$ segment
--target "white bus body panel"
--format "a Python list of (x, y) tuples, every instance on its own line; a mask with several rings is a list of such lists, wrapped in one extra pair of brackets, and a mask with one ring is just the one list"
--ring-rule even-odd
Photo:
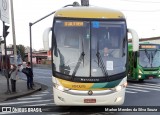
[[(84, 106), (90, 106), (105, 105), (105, 106), (108, 105), (122, 105), (124, 103), (125, 93), (125, 88), (118, 92), (113, 93), (108, 95), (94, 96), (81, 96), (68, 94), (56, 89), (57, 88), (53, 88), (54, 96), (54, 101), (56, 105), (67, 105), (71, 106), (75, 105), (79, 106), (83, 105)], [(96, 99), (96, 103), (84, 103), (84, 99)], [(121, 100), (117, 102), (116, 103), (117, 98), (121, 98)], [(64, 101), (62, 101), (58, 98), (60, 97), (64, 99)]]
[[(57, 105), (66, 106), (64, 105), (73, 106), (75, 105), (80, 106), (95, 106), (99, 105), (103, 106), (110, 105), (122, 105), (124, 103), (125, 95), (125, 89), (127, 88), (122, 88), (122, 90), (104, 95), (82, 95), (83, 94), (79, 95), (73, 95), (66, 92), (61, 91), (54, 87), (53, 88), (53, 95), (55, 104)], [(96, 99), (96, 103), (84, 103), (84, 99)], [(123, 79), (120, 84), (124, 84), (122, 83), (126, 82), (126, 77), (124, 78)], [(104, 91), (93, 91), (93, 94), (96, 92), (99, 92), (100, 93)], [(53, 77), (53, 83), (56, 78)], [(76, 90), (76, 92), (80, 92), (82, 91)], [(120, 99), (118, 102), (117, 100), (120, 98)], [(86, 94), (87, 94), (88, 91), (86, 91)]]

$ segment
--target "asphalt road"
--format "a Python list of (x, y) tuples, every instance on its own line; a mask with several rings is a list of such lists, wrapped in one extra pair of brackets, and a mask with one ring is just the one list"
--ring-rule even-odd
[[(52, 87), (51, 70), (34, 68), (34, 82), (37, 82), (45, 85), (48, 87), (43, 87), (43, 90), (35, 93), (31, 95), (24, 97), (12, 100), (6, 101), (2, 103), (0, 103), (0, 106), (4, 106), (21, 107), (42, 107), (43, 111), (56, 111), (51, 113), (50, 112), (40, 113), (29, 113), (29, 115), (45, 115), (43, 114), (50, 115), (69, 115), (67, 114), (76, 115), (103, 115), (159, 115), (160, 113), (160, 112), (145, 112), (140, 106), (151, 106), (154, 108), (159, 107), (160, 109), (160, 98), (159, 100), (160, 92), (160, 79), (147, 80), (142, 83), (134, 82), (129, 82), (128, 86), (126, 90), (126, 95), (124, 104), (120, 107), (126, 107), (124, 108), (130, 107), (134, 107), (144, 112), (127, 112), (105, 111), (105, 108), (108, 108), (106, 107), (58, 107), (54, 104)], [(26, 79), (24, 75), (21, 75), (22, 79)], [(0, 113), (0, 115), (3, 114), (12, 114), (10, 113)], [(22, 114), (20, 113), (11, 113), (14, 114)], [(23, 113), (24, 115), (26, 114), (28, 115), (28, 113)], [(137, 108), (138, 105), (139, 107)]]

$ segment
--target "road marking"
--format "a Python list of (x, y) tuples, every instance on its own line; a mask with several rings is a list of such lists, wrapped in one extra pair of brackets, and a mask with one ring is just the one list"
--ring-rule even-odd
[(145, 85), (141, 84), (133, 84), (131, 85), (138, 86), (148, 87), (155, 88), (160, 88), (160, 87), (154, 86)]
[(147, 89), (151, 90), (160, 91), (160, 89), (157, 89), (153, 88), (155, 89), (151, 88), (143, 87), (135, 86), (137, 87), (133, 86), (126, 86), (128, 87), (141, 89)]
[(148, 86), (148, 85), (159, 86), (160, 88), (160, 84), (156, 84), (144, 83), (145, 84)]
[(125, 89), (129, 90), (133, 90), (143, 92), (150, 92), (150, 91), (137, 89), (127, 88)]
[(55, 103), (46, 103), (44, 104), (40, 104), (28, 105), (23, 105), (26, 106), (42, 106), (51, 105), (55, 105)]
[(45, 91), (40, 93), (45, 94), (50, 93), (47, 91)]
[(35, 99), (33, 100), (38, 99), (42, 99), (42, 97), (37, 97), (33, 98), (22, 98), (16, 99), (21, 101), (24, 100), (31, 100)]
[(5, 103), (0, 103), (0, 105), (8, 105), (6, 106), (10, 105), (21, 104), (27, 103), (31, 103), (42, 102), (53, 101), (53, 99), (48, 99), (50, 100), (42, 100), (30, 101), (17, 102), (13, 102)]
[(124, 92), (129, 93), (136, 93), (138, 92), (127, 91), (127, 90)]

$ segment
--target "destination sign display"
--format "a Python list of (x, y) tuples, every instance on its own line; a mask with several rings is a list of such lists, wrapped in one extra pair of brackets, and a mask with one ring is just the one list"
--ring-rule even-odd
[(140, 48), (143, 49), (156, 49), (158, 47), (155, 45), (140, 45)]
[(83, 22), (79, 22), (73, 21), (71, 22), (64, 22), (64, 26), (71, 27), (77, 27), (84, 26), (84, 23)]

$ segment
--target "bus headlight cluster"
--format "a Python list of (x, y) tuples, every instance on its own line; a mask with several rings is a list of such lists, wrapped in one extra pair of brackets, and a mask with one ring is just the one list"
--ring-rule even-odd
[(138, 78), (141, 78), (143, 76), (139, 75), (138, 74)]
[(67, 88), (64, 88), (63, 86), (56, 84), (52, 85), (57, 89), (61, 91), (65, 91), (70, 89)]
[(115, 88), (112, 88), (110, 89), (117, 92), (122, 90), (122, 89), (127, 87), (127, 82), (124, 83), (124, 84), (116, 86)]
[(123, 87), (119, 85), (119, 87), (118, 85), (115, 89), (116, 92), (117, 90), (117, 92), (122, 90)]

